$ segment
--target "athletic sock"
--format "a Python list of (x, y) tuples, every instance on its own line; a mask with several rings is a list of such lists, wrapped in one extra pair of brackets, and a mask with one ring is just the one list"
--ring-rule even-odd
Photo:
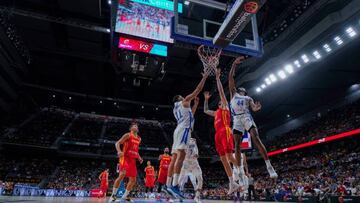
[(172, 186), (177, 186), (178, 184), (179, 174), (174, 174), (172, 184)]
[(125, 190), (125, 192), (122, 197), (124, 199), (125, 197), (126, 199), (129, 194), (129, 191), (127, 190)]
[(169, 177), (167, 177), (166, 185), (169, 189), (172, 185), (172, 177), (167, 176)]
[(267, 168), (272, 167), (271, 162), (270, 164), (270, 160), (265, 160), (265, 163)]
[(112, 196), (116, 196), (118, 189), (118, 188), (113, 187), (112, 194)]

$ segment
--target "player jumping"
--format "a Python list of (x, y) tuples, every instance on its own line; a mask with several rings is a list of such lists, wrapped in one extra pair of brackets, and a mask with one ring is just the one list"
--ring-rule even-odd
[(228, 194), (230, 194), (237, 190), (239, 186), (232, 177), (233, 171), (230, 164), (231, 163), (235, 164), (236, 161), (233, 155), (234, 146), (233, 139), (230, 126), (230, 112), (227, 100), (225, 96), (222, 84), (220, 78), (220, 69), (216, 69), (216, 76), (217, 88), (220, 96), (220, 100), (218, 104), (218, 109), (215, 111), (209, 110), (208, 105), (208, 101), (211, 96), (209, 92), (204, 92), (204, 99), (205, 97), (204, 106), (204, 113), (210, 116), (214, 117), (214, 126), (216, 131), (215, 136), (215, 146), (226, 173), (229, 179), (229, 187)]
[[(133, 187), (136, 183), (137, 170), (136, 163), (137, 159), (141, 164), (143, 161), (138, 152), (141, 139), (138, 134), (138, 127), (137, 123), (132, 123), (130, 126), (130, 132), (123, 135), (120, 140), (117, 141), (115, 145), (119, 159), (119, 177), (115, 180), (111, 197), (111, 201), (116, 201), (116, 195), (121, 181), (126, 177), (130, 178), (125, 191), (122, 197), (121, 200), (132, 201), (128, 196)], [(122, 145), (122, 150), (121, 148)]]
[(145, 174), (146, 172), (145, 185), (146, 189), (145, 194), (146, 198), (150, 198), (152, 193), (153, 193), (154, 184), (155, 180), (155, 171), (153, 166), (152, 166), (150, 161), (147, 161), (147, 166), (144, 170)]
[(208, 76), (208, 73), (204, 73), (202, 79), (194, 91), (190, 94), (184, 98), (180, 95), (176, 95), (173, 100), (174, 104), (173, 112), (175, 117), (177, 121), (177, 126), (175, 130), (173, 135), (172, 158), (168, 172), (167, 184), (167, 191), (174, 196), (177, 197), (183, 198), (180, 192), (178, 183), (179, 177), (185, 156), (185, 150), (189, 142), (191, 135), (191, 131), (193, 124), (194, 119), (192, 110), (190, 106), (191, 101), (200, 93), (203, 87)]
[[(271, 178), (277, 178), (278, 176), (270, 162), (266, 149), (259, 137), (258, 131), (255, 123), (252, 117), (250, 111), (250, 107), (253, 112), (259, 111), (261, 109), (261, 105), (259, 102), (255, 102), (251, 97), (247, 96), (247, 92), (244, 88), (240, 88), (236, 89), (234, 80), (235, 68), (240, 64), (244, 57), (239, 57), (233, 62), (232, 67), (229, 73), (229, 88), (231, 101), (230, 103), (233, 119), (233, 131), (235, 142), (235, 152), (237, 163), (241, 163), (240, 148), (242, 141), (242, 136), (245, 130), (250, 133), (251, 137), (264, 160), (265, 160), (266, 166)], [(243, 181), (245, 177), (244, 167), (240, 165), (239, 173), (241, 178)]]
[(199, 153), (195, 138), (190, 138), (190, 141), (188, 146), (186, 150), (186, 155), (181, 171), (179, 179), (179, 184), (181, 185), (182, 189), (184, 185), (187, 181), (189, 177), (193, 185), (195, 193), (195, 197), (194, 199), (197, 203), (201, 203), (200, 198), (200, 193), (202, 189), (203, 182), (202, 171), (198, 162)]

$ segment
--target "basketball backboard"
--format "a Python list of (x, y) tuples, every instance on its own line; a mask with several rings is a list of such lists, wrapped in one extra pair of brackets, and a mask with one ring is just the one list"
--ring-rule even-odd
[[(218, 47), (213, 44), (213, 40), (223, 23), (227, 15), (226, 9), (228, 12), (231, 8), (230, 5), (228, 9), (226, 4), (212, 0), (174, 0), (174, 16), (172, 20), (171, 37), (175, 40), (175, 44), (207, 45), (205, 46)], [(227, 55), (240, 55), (240, 54), (253, 56), (257, 57), (261, 57), (263, 53), (262, 41), (258, 34), (256, 15), (252, 15), (251, 20), (244, 28), (241, 33), (237, 36), (231, 44), (223, 48), (223, 53)], [(177, 7), (178, 3), (183, 4), (181, 12), (179, 12)]]

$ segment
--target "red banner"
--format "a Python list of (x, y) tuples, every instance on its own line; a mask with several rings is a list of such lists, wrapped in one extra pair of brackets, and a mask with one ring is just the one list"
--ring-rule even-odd
[(296, 145), (286, 148), (274, 151), (268, 153), (268, 156), (271, 156), (284, 153), (290, 151), (292, 151), (307, 147), (335, 140), (350, 136), (357, 135), (355, 134), (360, 134), (360, 128), (358, 129), (357, 129), (342, 133), (339, 134), (326, 137), (316, 140), (300, 144)]
[(121, 48), (136, 51), (147, 53), (150, 53), (154, 45), (153, 43), (146, 42), (138, 40), (121, 37), (120, 36), (119, 44), (119, 48)]

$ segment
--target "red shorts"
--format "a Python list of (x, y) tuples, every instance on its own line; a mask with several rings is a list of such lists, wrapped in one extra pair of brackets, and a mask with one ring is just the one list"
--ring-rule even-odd
[(168, 169), (165, 169), (161, 168), (159, 172), (159, 175), (157, 181), (158, 182), (164, 185), (165, 183), (166, 185), (166, 182), (168, 174)]
[(124, 156), (125, 157), (120, 158), (120, 162), (119, 169), (121, 171), (126, 171), (126, 177), (136, 177), (137, 175), (136, 158), (132, 158)]
[(100, 188), (103, 192), (106, 192), (108, 188), (108, 184), (106, 182), (102, 182)]
[(154, 186), (155, 178), (152, 176), (148, 176), (150, 177), (146, 177), (145, 186), (146, 187), (148, 187), (153, 188)]
[(218, 152), (219, 156), (223, 156), (228, 153), (233, 153), (234, 149), (234, 145), (233, 136), (230, 128), (223, 128), (217, 131), (216, 130), (215, 139), (215, 143), (216, 151)]

